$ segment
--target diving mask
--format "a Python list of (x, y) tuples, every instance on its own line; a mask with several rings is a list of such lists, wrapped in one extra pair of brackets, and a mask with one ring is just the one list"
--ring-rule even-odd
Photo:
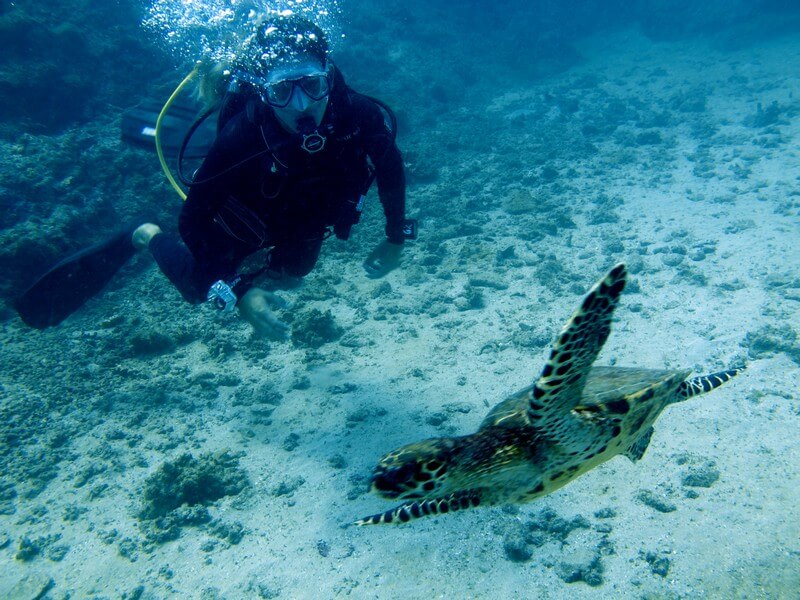
[(315, 129), (320, 126), (327, 108), (333, 77), (333, 66), (329, 61), (323, 66), (319, 61), (310, 59), (300, 60), (273, 68), (266, 76), (260, 77), (250, 73), (238, 73), (237, 79), (248, 83), (254, 87), (264, 103), (270, 106), (279, 122), (290, 132), (313, 138), (315, 143), (302, 147), (312, 153), (321, 150), (324, 145), (324, 138)]
[(246, 72), (238, 72), (236, 78), (253, 86), (257, 91), (263, 102), (275, 108), (284, 108), (288, 106), (296, 92), (301, 90), (310, 101), (321, 101), (329, 95), (331, 87), (331, 69), (330, 64), (324, 69), (320, 69), (319, 63), (315, 61), (274, 69), (265, 78)]

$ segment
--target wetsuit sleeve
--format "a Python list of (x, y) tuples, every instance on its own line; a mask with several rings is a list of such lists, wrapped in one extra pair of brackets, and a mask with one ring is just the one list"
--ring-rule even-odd
[(401, 153), (384, 123), (383, 115), (378, 107), (371, 101), (365, 99), (361, 102), (364, 119), (365, 136), (367, 153), (375, 168), (378, 191), (386, 219), (386, 234), (388, 241), (398, 244), (404, 243), (403, 226), (405, 218), (406, 186), (404, 166)]

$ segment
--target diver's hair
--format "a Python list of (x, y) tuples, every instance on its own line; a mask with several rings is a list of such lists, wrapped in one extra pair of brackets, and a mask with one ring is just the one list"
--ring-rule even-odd
[(240, 67), (264, 72), (282, 61), (303, 54), (311, 56), (324, 64), (328, 57), (329, 45), (325, 34), (321, 28), (306, 18), (296, 15), (285, 16), (272, 14), (267, 14), (259, 18), (253, 33), (246, 41), (242, 59), (246, 62)]
[(233, 72), (239, 69), (263, 76), (273, 67), (298, 55), (308, 55), (318, 60), (324, 65), (328, 59), (329, 47), (325, 34), (321, 28), (307, 19), (296, 15), (262, 14), (254, 19), (250, 19), (245, 31), (241, 32), (240, 45), (236, 53), (236, 58), (228, 62), (221, 61), (202, 63), (198, 65), (199, 76), (196, 91), (197, 98), (204, 104), (206, 109), (217, 108), (221, 104), (230, 85)]
[(197, 98), (203, 105), (204, 110), (207, 110), (219, 108), (225, 96), (230, 84), (231, 78), (230, 65), (223, 62), (214, 62), (212, 63), (202, 63), (198, 65), (198, 76), (195, 92)]

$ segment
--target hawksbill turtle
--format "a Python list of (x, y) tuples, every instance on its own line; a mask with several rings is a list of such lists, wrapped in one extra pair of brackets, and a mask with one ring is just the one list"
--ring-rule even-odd
[(556, 339), (539, 380), (495, 406), (472, 435), (436, 438), (407, 445), (385, 455), (374, 470), (370, 489), (384, 498), (404, 501), (396, 508), (355, 521), (359, 525), (398, 523), (478, 506), (528, 502), (554, 491), (598, 465), (622, 453), (634, 462), (642, 458), (653, 433), (653, 424), (666, 406), (712, 390), (744, 370), (744, 366), (688, 379), (689, 370), (656, 370), (592, 365), (610, 334), (612, 316), (627, 281), (626, 265), (618, 264), (593, 286)]

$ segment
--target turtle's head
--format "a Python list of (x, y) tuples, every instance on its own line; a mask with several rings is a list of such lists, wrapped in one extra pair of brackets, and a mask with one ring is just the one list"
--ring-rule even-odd
[(372, 479), (371, 490), (386, 499), (402, 499), (403, 503), (392, 509), (360, 519), (354, 524), (365, 525), (403, 523), (429, 515), (437, 515), (478, 506), (483, 500), (483, 490), (463, 485), (463, 469), (459, 468), (465, 456), (464, 449), (469, 446), (471, 436), (447, 438), (436, 438), (404, 446), (384, 456), (375, 468)]
[(436, 438), (404, 446), (384, 456), (375, 468), (372, 479), (371, 490), (384, 498), (391, 499), (414, 499), (429, 498), (441, 495), (452, 462), (455, 445), (454, 440), (447, 438)]

